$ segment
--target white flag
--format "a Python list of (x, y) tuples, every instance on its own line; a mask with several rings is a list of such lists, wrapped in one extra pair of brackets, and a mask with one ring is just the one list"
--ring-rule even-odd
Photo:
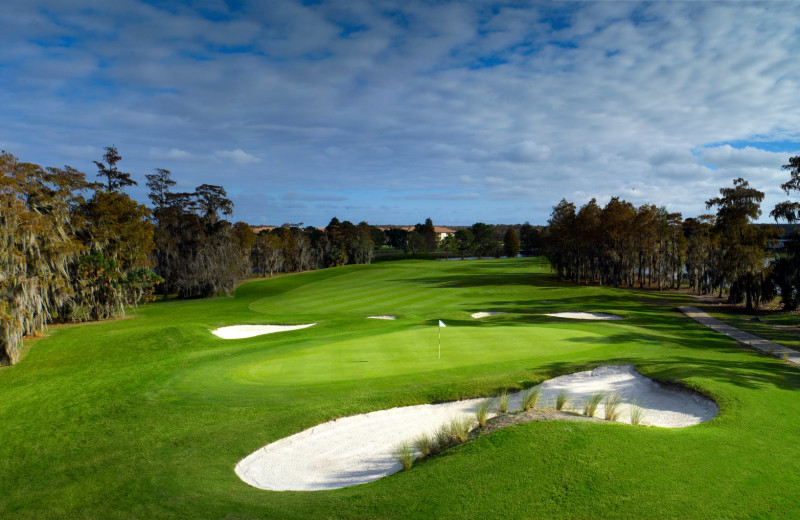
[(438, 323), (439, 325), (439, 327), (446, 327), (446, 326), (440, 319)]

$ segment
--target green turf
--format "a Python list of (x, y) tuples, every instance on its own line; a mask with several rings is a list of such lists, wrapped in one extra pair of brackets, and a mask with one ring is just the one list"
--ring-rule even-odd
[[(790, 518), (799, 516), (800, 458), (791, 445), (800, 427), (800, 370), (783, 362), (736, 347), (736, 343), (696, 323), (674, 310), (689, 299), (656, 293), (557, 284), (535, 259), (464, 262), (409, 261), (332, 269), (244, 284), (233, 298), (145, 305), (123, 321), (53, 328), (50, 337), (35, 343), (21, 364), (0, 371), (0, 518), (673, 518)], [(722, 408), (719, 417), (699, 426), (677, 430), (594, 423), (533, 423), (511, 427), (370, 484), (323, 492), (265, 492), (246, 486), (232, 471), (238, 460), (265, 444), (331, 418), (401, 405), (495, 394), (502, 388), (521, 388), (550, 377), (605, 363), (633, 363), (649, 377), (687, 383), (715, 398)], [(242, 340), (220, 340), (208, 331), (218, 326), (251, 323), (294, 324), (317, 322), (315, 327)], [(613, 322), (585, 322), (545, 317), (543, 313), (571, 310), (612, 312), (627, 319)], [(474, 320), (469, 314), (479, 311), (501, 311), (509, 314)], [(437, 320), (443, 319), (441, 360), (437, 356)], [(396, 314), (397, 321), (363, 319), (373, 314)]]

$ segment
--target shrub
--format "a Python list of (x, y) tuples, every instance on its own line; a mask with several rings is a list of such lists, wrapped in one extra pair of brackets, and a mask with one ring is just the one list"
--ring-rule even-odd
[(497, 406), (497, 410), (501, 413), (505, 414), (508, 410), (509, 397), (508, 393), (504, 390), (498, 397)]
[(396, 447), (393, 456), (396, 460), (400, 462), (404, 470), (408, 470), (412, 467), (414, 460), (414, 453), (411, 447), (408, 442), (404, 442)]
[(611, 421), (616, 421), (618, 418), (620, 413), (619, 408), (621, 404), (621, 399), (619, 395), (613, 394), (606, 397), (604, 401), (604, 411), (605, 419)]
[(522, 410), (525, 411), (535, 408), (539, 398), (541, 394), (541, 389), (537, 384), (537, 386), (530, 388), (523, 393), (522, 400)]
[(555, 406), (556, 410), (561, 411), (567, 405), (569, 398), (565, 391), (561, 390), (556, 397)]
[(413, 447), (421, 453), (421, 457), (426, 457), (432, 454), (435, 450), (435, 443), (434, 439), (431, 435), (426, 433), (422, 433), (415, 438), (412, 442)]
[(475, 410), (475, 415), (479, 425), (482, 429), (485, 427), (491, 410), (492, 402), (489, 398), (479, 403)]
[(585, 416), (592, 417), (594, 416), (596, 409), (600, 402), (603, 398), (603, 394), (597, 393), (591, 396), (585, 401), (584, 406), (583, 413)]

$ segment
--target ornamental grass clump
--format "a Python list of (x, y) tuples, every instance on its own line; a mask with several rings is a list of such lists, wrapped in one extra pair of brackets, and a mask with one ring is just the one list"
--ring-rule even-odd
[(508, 392), (504, 390), (498, 397), (497, 406), (497, 410), (501, 413), (505, 414), (508, 410), (509, 398)]
[(599, 404), (603, 399), (603, 394), (597, 393), (591, 396), (585, 401), (583, 410), (583, 414), (588, 417), (594, 417), (596, 409)]
[(451, 442), (456, 443), (463, 443), (467, 441), (473, 422), (471, 418), (467, 417), (463, 417), (459, 418), (452, 418), (449, 425), (450, 431)]
[(412, 448), (408, 442), (404, 442), (397, 446), (394, 451), (393, 456), (396, 460), (400, 462), (404, 470), (409, 470), (412, 466), (415, 458), (414, 456), (414, 452)]
[(639, 425), (644, 416), (644, 411), (642, 407), (635, 402), (630, 405), (630, 420), (632, 425)]
[(479, 403), (475, 410), (475, 416), (478, 423), (481, 428), (484, 428), (491, 412), (492, 402), (489, 398)]
[(435, 452), (432, 452), (432, 454), (438, 453), (449, 447), (453, 444), (453, 440), (449, 424), (443, 424), (436, 430), (434, 434), (435, 448)]
[(605, 419), (609, 421), (616, 421), (620, 414), (619, 408), (622, 402), (622, 400), (619, 395), (613, 394), (606, 397), (604, 401), (604, 411)]
[(541, 388), (537, 384), (537, 386), (530, 388), (523, 393), (521, 406), (523, 411), (526, 411), (535, 408), (541, 394)]
[(427, 457), (428, 456), (435, 452), (435, 442), (434, 437), (427, 433), (422, 433), (413, 439), (412, 444), (413, 448), (420, 452), (421, 458)]
[(561, 411), (567, 405), (569, 398), (565, 391), (562, 390), (557, 394), (555, 402), (555, 406), (556, 410)]

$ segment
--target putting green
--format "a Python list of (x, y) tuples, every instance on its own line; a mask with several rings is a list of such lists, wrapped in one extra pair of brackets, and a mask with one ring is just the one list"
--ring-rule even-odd
[(487, 328), (450, 326), (442, 329), (441, 359), (438, 355), (438, 327), (432, 326), (371, 336), (354, 340), (340, 341), (298, 350), (289, 355), (273, 356), (263, 353), (251, 356), (259, 359), (240, 360), (242, 364), (230, 372), (236, 380), (271, 385), (313, 384), (319, 382), (321, 373), (330, 382), (377, 378), (470, 367), (525, 359), (529, 360), (561, 358), (604, 348), (608, 343), (607, 336), (580, 330), (551, 328), (543, 326), (516, 327), (502, 326)]

